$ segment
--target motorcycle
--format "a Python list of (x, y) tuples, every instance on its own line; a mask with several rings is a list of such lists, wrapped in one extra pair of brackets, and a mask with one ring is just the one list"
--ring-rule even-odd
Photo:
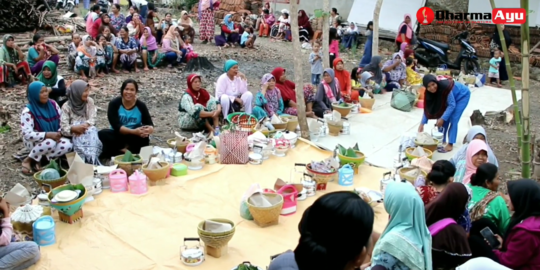
[(98, 0), (97, 3), (98, 7), (99, 5), (102, 12), (103, 13), (108, 13), (110, 11), (111, 5), (111, 1), (107, 0)]
[[(418, 42), (415, 51), (415, 57), (420, 65), (433, 69), (445, 65), (447, 68), (461, 70), (465, 72), (465, 74), (475, 74), (481, 71), (475, 49), (468, 41), (468, 31), (465, 31), (452, 38), (452, 40), (459, 40), (461, 46), (461, 50), (453, 63), (448, 58), (450, 47), (450, 45), (444, 43), (426, 39), (418, 38)], [(464, 64), (464, 68), (462, 70), (462, 64)]]
[(72, 12), (74, 8), (75, 5), (74, 0), (57, 0), (56, 7), (57, 10), (63, 9), (67, 12)]

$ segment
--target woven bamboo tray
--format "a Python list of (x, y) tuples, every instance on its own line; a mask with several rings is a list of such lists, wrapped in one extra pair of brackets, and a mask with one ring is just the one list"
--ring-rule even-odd
[(427, 177), (427, 173), (419, 168), (420, 167), (405, 167), (407, 168), (402, 168), (398, 170), (399, 176), (400, 174), (401, 179), (405, 179), (414, 185), (414, 181), (415, 182), (417, 177), (412, 177), (406, 174), (407, 173), (414, 170), (418, 170), (424, 177)]
[[(412, 151), (413, 152), (415, 148), (414, 147), (410, 147), (406, 149), (405, 154), (409, 160), (410, 161), (411, 161), (416, 158), (421, 158), (418, 156), (412, 155)], [(423, 148), (426, 153), (428, 158), (431, 159), (433, 155), (433, 151), (430, 150), (424, 147)]]
[(420, 146), (426, 149), (428, 149), (433, 152), (436, 150), (439, 143), (439, 140), (435, 139), (432, 140), (436, 141), (432, 144), (427, 144), (419, 143), (415, 138), (415, 142), (414, 140), (416, 146)]
[(283, 199), (282, 195), (273, 193), (264, 193), (264, 196), (269, 197), (275, 197), (279, 196), (281, 201), (277, 204), (269, 207), (257, 207), (249, 203), (249, 199), (246, 199), (246, 203), (250, 212), (254, 219), (254, 222), (259, 226), (264, 228), (270, 226), (279, 224), (279, 218), (283, 205)]

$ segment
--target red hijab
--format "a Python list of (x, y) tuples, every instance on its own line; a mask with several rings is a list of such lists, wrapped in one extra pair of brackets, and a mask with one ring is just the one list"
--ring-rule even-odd
[(192, 74), (187, 77), (187, 84), (188, 88), (186, 91), (191, 97), (195, 105), (196, 104), (200, 104), (206, 107), (208, 102), (210, 98), (210, 95), (207, 90), (201, 88), (197, 91), (193, 90), (192, 85), (193, 81), (197, 78), (201, 79), (200, 75), (196, 74)]
[(284, 81), (286, 82), (281, 82), (281, 77), (285, 74), (286, 70), (285, 69), (281, 67), (277, 67), (270, 73), (275, 77), (276, 81), (276, 86), (280, 91), (282, 98), (285, 103), (291, 100), (296, 103), (295, 85), (292, 81), (288, 80)]
[(340, 58), (336, 58), (333, 62), (334, 72), (335, 74), (335, 78), (337, 78), (339, 83), (340, 89), (339, 89), (343, 96), (344, 95), (350, 95), (351, 85), (350, 73), (344, 69), (340, 71), (336, 68), (338, 63), (342, 62), (343, 64), (343, 60)]

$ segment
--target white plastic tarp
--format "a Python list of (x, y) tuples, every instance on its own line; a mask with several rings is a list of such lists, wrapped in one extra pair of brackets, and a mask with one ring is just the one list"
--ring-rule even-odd
[[(399, 25), (403, 22), (405, 14), (410, 14), (412, 18), (412, 22), (416, 30), (416, 14), (419, 9), (425, 5), (426, 0), (409, 0), (405, 1), (401, 0), (384, 0), (381, 9), (379, 17), (379, 29), (382, 31), (386, 31), (397, 34)], [(369, 21), (372, 21), (375, 7), (377, 0), (355, 0), (348, 18), (348, 22), (354, 22), (360, 26), (365, 27)]]

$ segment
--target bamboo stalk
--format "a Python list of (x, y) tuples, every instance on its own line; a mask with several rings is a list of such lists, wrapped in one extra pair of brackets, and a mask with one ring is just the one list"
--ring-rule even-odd
[(293, 44), (293, 52), (297, 57), (294, 57), (294, 71), (296, 88), (295, 90), (296, 94), (297, 106), (297, 112), (298, 122), (300, 126), (301, 133), (301, 137), (305, 139), (310, 139), (309, 132), (306, 115), (306, 106), (304, 98), (303, 85), (303, 67), (304, 57), (298, 57), (302, 55), (299, 32), (298, 17), (294, 14), (298, 14), (298, 2), (293, 0), (294, 1), (290, 1), (291, 23), (292, 34)]
[[(329, 32), (330, 28), (328, 20), (329, 20), (330, 9), (330, 5), (329, 0), (323, 0), (323, 15), (324, 13), (323, 20), (323, 34), (322, 32), (323, 39), (322, 43), (323, 55), (323, 63), (324, 67), (330, 67), (329, 43)], [(297, 16), (294, 13), (293, 16)]]
[(379, 55), (379, 18), (380, 12), (383, 2), (383, 0), (377, 0), (376, 5), (374, 10), (373, 21), (373, 31), (372, 36), (373, 34), (372, 40), (373, 38), (372, 45), (372, 56), (376, 56)]
[[(512, 70), (511, 68), (509, 55), (507, 46), (503, 31), (501, 25), (496, 25), (499, 35), (503, 49), (508, 76), (511, 90), (512, 98), (513, 105), (514, 117), (516, 124), (518, 145), (519, 153), (521, 153), (522, 131), (521, 113), (519, 108), (517, 99), (515, 83)], [(490, 0), (491, 5), (492, 9), (496, 8), (494, 0)]]
[(521, 176), (524, 178), (530, 178), (532, 170), (531, 167), (531, 145), (530, 122), (530, 109), (529, 86), (530, 79), (529, 76), (529, 58), (530, 54), (529, 52), (530, 44), (529, 21), (529, 0), (521, 0), (521, 8), (525, 9), (527, 18), (525, 23), (521, 25), (521, 33), (522, 69), (522, 107), (523, 125), (522, 127), (523, 131), (522, 136), (521, 155), (522, 167)]

